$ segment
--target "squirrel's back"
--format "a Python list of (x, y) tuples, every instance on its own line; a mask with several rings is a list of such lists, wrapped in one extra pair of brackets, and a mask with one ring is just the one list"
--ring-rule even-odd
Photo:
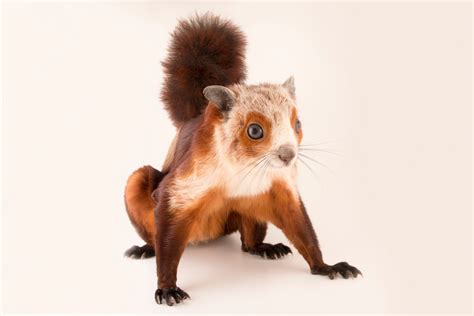
[(168, 57), (162, 64), (165, 76), (164, 82), (161, 94), (161, 98), (174, 124), (179, 126), (202, 113), (208, 102), (203, 94), (203, 88), (212, 85), (219, 85), (226, 86), (242, 82), (246, 78), (245, 55), (246, 40), (244, 35), (239, 28), (229, 21), (207, 13), (201, 16), (197, 15), (187, 20), (181, 20), (172, 34), (171, 42), (168, 51)]

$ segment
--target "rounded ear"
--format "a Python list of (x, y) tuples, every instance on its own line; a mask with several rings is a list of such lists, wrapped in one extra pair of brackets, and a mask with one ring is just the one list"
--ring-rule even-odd
[(222, 112), (226, 112), (230, 110), (234, 104), (236, 99), (235, 93), (231, 90), (223, 86), (215, 85), (211, 85), (204, 88), (203, 93), (207, 100), (217, 105)]
[(282, 85), (289, 93), (293, 99), (294, 97), (295, 99), (295, 88), (294, 77), (292, 76), (290, 76)]

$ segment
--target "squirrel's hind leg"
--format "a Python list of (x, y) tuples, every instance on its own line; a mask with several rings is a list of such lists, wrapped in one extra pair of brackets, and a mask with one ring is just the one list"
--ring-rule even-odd
[(244, 215), (240, 215), (233, 213), (229, 218), (227, 226), (236, 227), (240, 233), (242, 244), (242, 251), (268, 259), (276, 259), (281, 258), (293, 252), (291, 250), (288, 246), (281, 243), (275, 244), (265, 243), (263, 242), (266, 235), (267, 227), (266, 223), (257, 221)]
[(140, 248), (145, 248), (143, 251), (154, 245), (154, 237), (156, 233), (156, 227), (155, 223), (154, 210), (156, 207), (156, 203), (152, 196), (153, 192), (157, 189), (165, 174), (157, 170), (150, 166), (145, 166), (135, 171), (129, 178), (125, 190), (125, 204), (128, 216), (132, 224), (141, 238), (142, 238), (148, 247), (137, 247)]

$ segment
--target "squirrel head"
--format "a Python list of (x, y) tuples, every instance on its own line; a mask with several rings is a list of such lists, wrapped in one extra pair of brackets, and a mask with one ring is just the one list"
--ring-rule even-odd
[(293, 167), (297, 158), (298, 146), (301, 142), (303, 133), (301, 123), (298, 117), (295, 101), (295, 92), (294, 79), (291, 77), (282, 84), (271, 84), (247, 85), (238, 84), (227, 87), (221, 86), (209, 86), (204, 89), (203, 93), (212, 106), (216, 107), (221, 114), (221, 118), (216, 126), (215, 142), (218, 142), (219, 151), (234, 163), (240, 165), (257, 164), (264, 163), (267, 168), (280, 169)]

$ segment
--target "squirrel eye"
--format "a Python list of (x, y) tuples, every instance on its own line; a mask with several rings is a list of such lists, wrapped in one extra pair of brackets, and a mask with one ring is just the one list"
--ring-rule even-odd
[(250, 124), (247, 130), (248, 136), (252, 139), (261, 139), (263, 136), (263, 130), (261, 126), (255, 123), (251, 123), (253, 124)]
[(301, 127), (301, 123), (298, 118), (295, 123), (295, 130), (297, 134), (299, 134)]

